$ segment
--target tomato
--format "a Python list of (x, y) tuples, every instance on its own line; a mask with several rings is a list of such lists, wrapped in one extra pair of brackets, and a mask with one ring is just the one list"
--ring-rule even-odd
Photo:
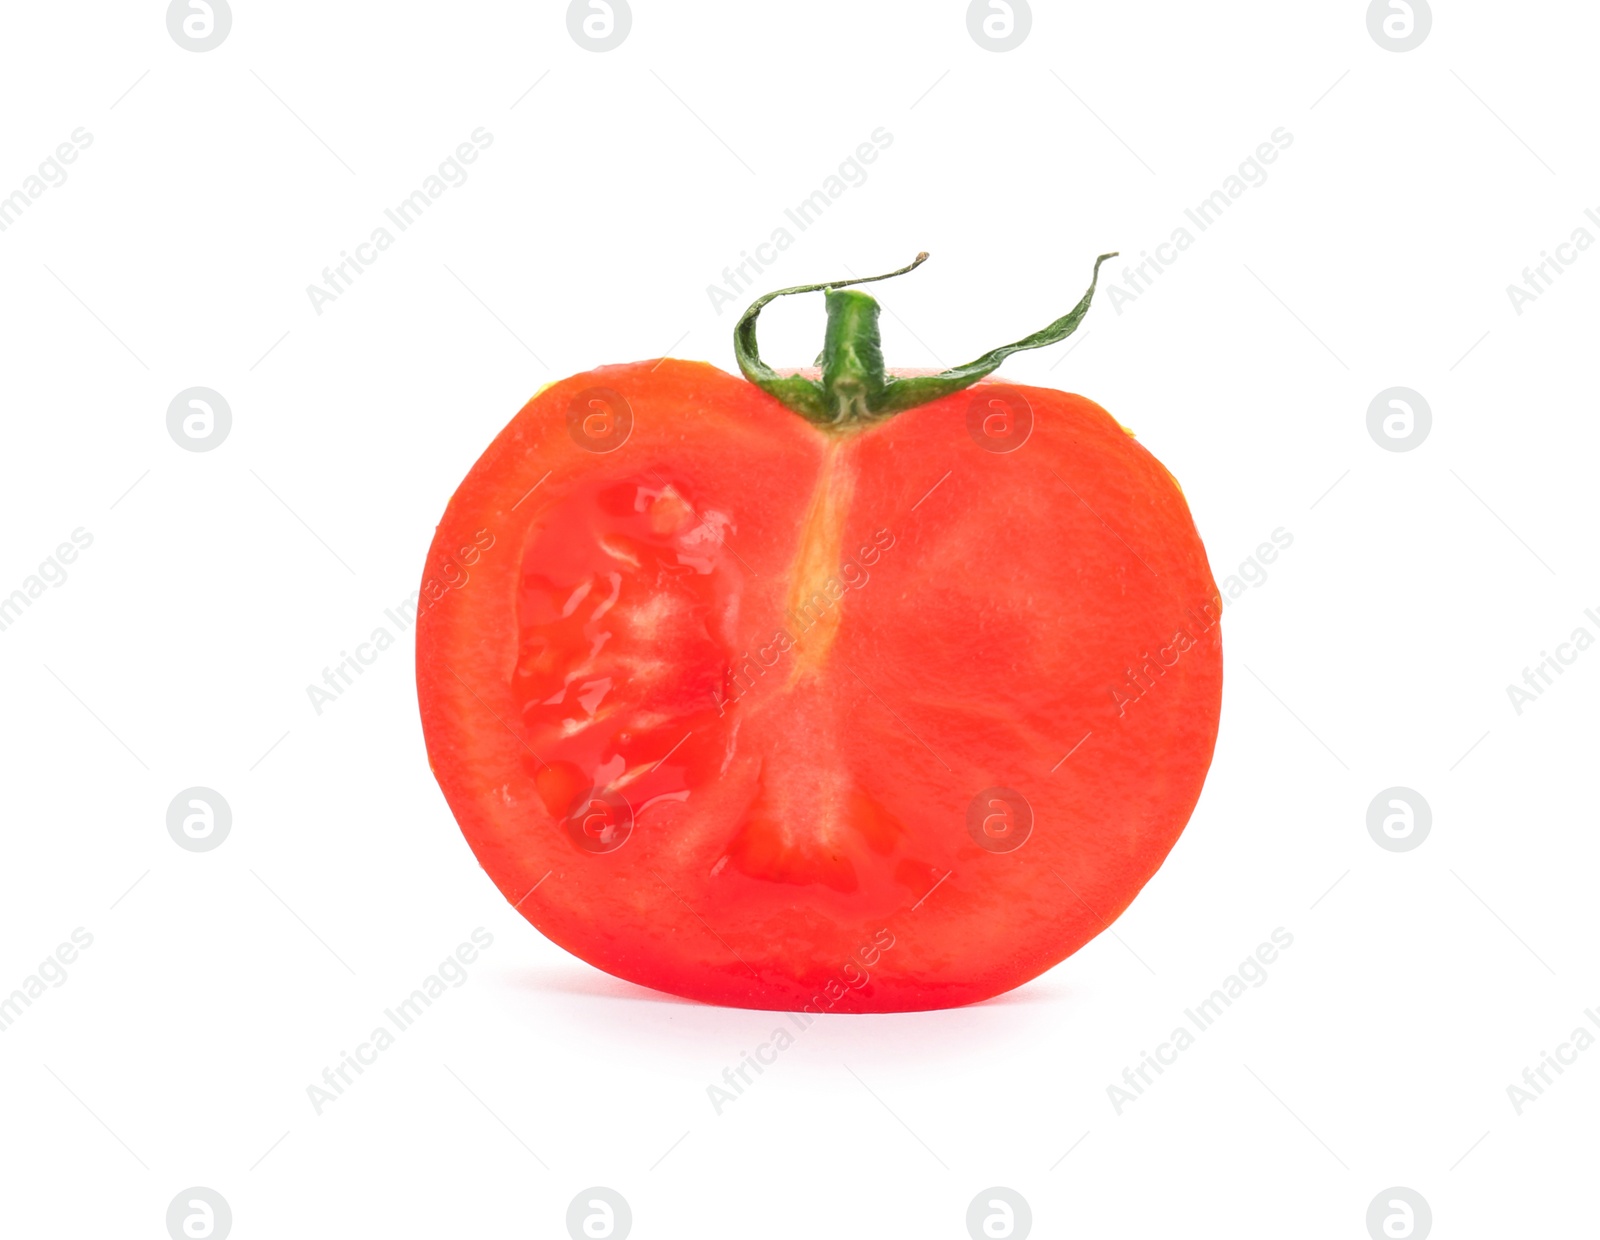
[(908, 379), (883, 372), (872, 298), (835, 284), (826, 288), (830, 323), (821, 376), (772, 372), (755, 351), (756, 302), (735, 334), (744, 379), (702, 363), (665, 359), (599, 368), (545, 388), (501, 432), (451, 498), (427, 558), (417, 636), (419, 698), (430, 763), (469, 845), (504, 897), (553, 942), (615, 976), (691, 999), (756, 1008), (859, 1013), (949, 1007), (998, 995), (1055, 965), (1111, 924), (1161, 865), (1195, 807), (1213, 751), (1221, 699), (1220, 600), (1178, 484), (1104, 409), (1082, 397), (988, 378), (1007, 352), (1061, 339), (1084, 316), (1093, 292), (1051, 328), (944, 375)]

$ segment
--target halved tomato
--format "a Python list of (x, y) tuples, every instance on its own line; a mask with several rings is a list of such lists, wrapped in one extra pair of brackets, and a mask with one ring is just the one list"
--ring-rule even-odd
[(1160, 865), (1194, 809), (1214, 747), (1221, 696), (1220, 601), (1199, 539), (1176, 481), (1108, 413), (1084, 397), (986, 379), (1006, 353), (1063, 338), (1086, 313), (1092, 294), (1048, 329), (946, 375), (896, 379), (881, 369), (873, 299), (835, 283), (826, 288), (830, 322), (821, 375), (773, 373), (755, 351), (755, 304), (738, 329), (743, 380), (706, 364), (666, 359), (604, 367), (548, 386), (516, 414), (450, 499), (427, 560), (417, 641), (419, 696), (431, 765), (471, 848), (502, 894), (555, 943), (616, 976), (679, 995), (736, 1006), (816, 1011), (894, 1011), (960, 1005), (1007, 991), (1054, 965), (1110, 925)]

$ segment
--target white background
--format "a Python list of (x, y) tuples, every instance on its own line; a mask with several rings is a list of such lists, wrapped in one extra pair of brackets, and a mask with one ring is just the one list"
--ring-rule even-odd
[[(1591, 1215), (1600, 1050), (1587, 1052), (1518, 1116), (1505, 1090), (1600, 1006), (1593, 919), (1595, 651), (1518, 716), (1505, 689), (1600, 606), (1593, 552), (1595, 250), (1517, 315), (1505, 288), (1598, 209), (1592, 5), (1438, 3), (1428, 40), (1400, 55), (1368, 36), (1364, 3), (1037, 4), (1029, 39), (1001, 55), (970, 38), (961, 2), (636, 3), (628, 40), (598, 55), (568, 37), (564, 4), (235, 3), (232, 34), (213, 52), (181, 50), (150, 2), (7, 6), (0, 45), (0, 195), (15, 189), (80, 125), (94, 143), (0, 238), (4, 451), (0, 455), (0, 595), (19, 587), (76, 527), (94, 543), (0, 638), (0, 732), (7, 798), (0, 882), (0, 995), (82, 926), (95, 942), (0, 1038), (0, 1208), (9, 1235), (160, 1237), (173, 1195), (202, 1184), (232, 1204), (234, 1236), (564, 1236), (568, 1201), (591, 1184), (622, 1192), (646, 1237), (963, 1237), (973, 1195), (1002, 1184), (1030, 1201), (1036, 1235), (1365, 1236), (1368, 1202), (1395, 1184), (1427, 1198), (1438, 1237), (1575, 1234)], [(1280, 126), (1294, 137), (1275, 165), (1134, 302), (1098, 301), (1076, 342), (1010, 360), (1007, 377), (1079, 391), (1108, 406), (1181, 480), (1221, 582), (1280, 526), (1294, 544), (1225, 615), (1228, 680), (1217, 756), (1198, 810), (1167, 864), (1114, 929), (1020, 991), (962, 1011), (823, 1019), (720, 1116), (705, 1089), (776, 1026), (775, 1015), (686, 1004), (612, 980), (543, 941), (480, 873), (426, 767), (406, 636), (319, 718), (305, 690), (416, 587), (433, 524), (469, 464), (538, 385), (595, 365), (672, 354), (732, 367), (733, 308), (716, 314), (705, 291), (880, 126), (894, 142), (756, 290), (933, 260), (881, 292), (891, 364), (950, 365), (1043, 325), (1078, 299), (1096, 252), (1150, 250)], [(495, 944), (402, 1041), (318, 1117), (305, 1090), (479, 925)], [(321, 316), (305, 291), (480, 125), (494, 142), (437, 205)], [(1294, 947), (1120, 1116), (1106, 1090), (1278, 926)], [(184, 852), (166, 833), (166, 805), (191, 784), (216, 788), (233, 807), (233, 832), (215, 852)], [(1366, 832), (1367, 804), (1392, 784), (1416, 788), (1433, 808), (1433, 832), (1414, 852), (1385, 852)], [(164, 422), (173, 395), (202, 384), (227, 397), (234, 429), (215, 452), (180, 451)], [(1400, 384), (1427, 397), (1434, 427), (1416, 451), (1382, 451), (1365, 429), (1372, 396)], [(806, 364), (821, 341), (821, 303), (808, 297), (768, 311), (765, 355)]]

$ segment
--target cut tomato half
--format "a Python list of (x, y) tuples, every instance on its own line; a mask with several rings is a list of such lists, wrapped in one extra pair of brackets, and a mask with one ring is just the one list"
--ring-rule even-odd
[(729, 1005), (819, 1011), (891, 1011), (959, 1005), (1005, 992), (1056, 964), (1112, 923), (1159, 867), (1195, 807), (1214, 748), (1223, 682), (1217, 590), (1181, 491), (1166, 470), (1099, 406), (1079, 396), (985, 380), (889, 416), (840, 425), (811, 422), (763, 388), (702, 363), (665, 360), (602, 368), (554, 384), (529, 402), (476, 464), (449, 503), (426, 562), (417, 640), (419, 694), (430, 763), (469, 844), (500, 892), (549, 939), (610, 974), (673, 994)]

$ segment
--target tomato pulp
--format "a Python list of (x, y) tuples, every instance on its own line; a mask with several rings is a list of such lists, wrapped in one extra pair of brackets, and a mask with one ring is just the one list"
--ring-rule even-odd
[(982, 380), (898, 413), (840, 424), (807, 420), (762, 387), (702, 363), (666, 359), (592, 370), (544, 389), (504, 429), (451, 498), (427, 559), (417, 640), (419, 694), (430, 763), (469, 844), (498, 889), (551, 940), (612, 975), (680, 996), (743, 1007), (860, 1013), (955, 1006), (1003, 993), (1056, 964), (1111, 924), (1159, 867), (1195, 806), (1215, 744), (1222, 680), (1218, 595), (1181, 491), (1166, 470), (1097, 404), (1076, 395)]

